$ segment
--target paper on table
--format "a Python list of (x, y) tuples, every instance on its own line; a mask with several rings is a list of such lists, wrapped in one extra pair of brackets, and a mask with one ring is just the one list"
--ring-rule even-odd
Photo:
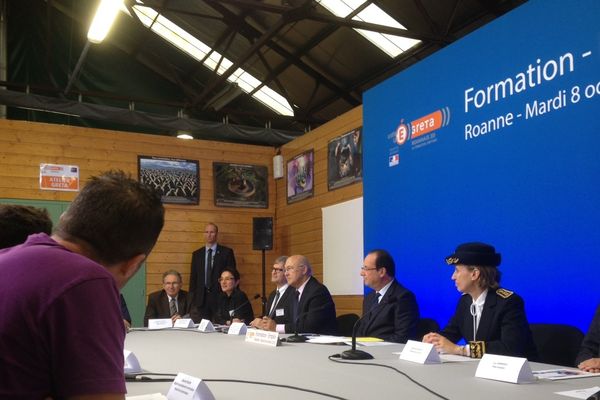
[(324, 335), (320, 336), (310, 336), (308, 340), (307, 341), (308, 343), (325, 344), (329, 344), (344, 343), (347, 339), (346, 337), (340, 336), (335, 336)]
[(154, 394), (150, 394), (131, 396), (126, 396), (126, 400), (167, 400), (167, 397), (163, 395), (160, 393), (152, 393)]
[[(475, 362), (480, 360), (478, 359), (450, 354), (443, 353), (439, 353), (440, 358), (442, 362), (442, 363), (457, 362)], [(396, 355), (400, 355), (402, 353), (400, 352), (393, 352), (392, 354)]]
[(440, 358), (442, 362), (442, 363), (455, 362), (468, 362), (479, 361), (479, 359), (462, 356), (451, 354), (440, 353)]
[(559, 392), (555, 392), (556, 394), (568, 397), (580, 399), (586, 399), (595, 393), (599, 391), (600, 391), (600, 387), (596, 386), (595, 387), (583, 389), (579, 389), (575, 390)]
[(590, 377), (600, 376), (600, 373), (591, 373), (580, 370), (569, 368), (556, 368), (558, 369), (553, 369), (533, 371), (533, 373), (538, 379), (559, 380)]

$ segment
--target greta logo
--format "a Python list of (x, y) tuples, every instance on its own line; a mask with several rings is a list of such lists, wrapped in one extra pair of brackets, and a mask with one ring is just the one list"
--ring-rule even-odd
[(398, 145), (402, 145), (409, 139), (413, 139), (439, 129), (448, 125), (450, 121), (450, 111), (449, 107), (445, 107), (412, 121), (408, 124), (402, 119), (396, 130), (395, 140)]

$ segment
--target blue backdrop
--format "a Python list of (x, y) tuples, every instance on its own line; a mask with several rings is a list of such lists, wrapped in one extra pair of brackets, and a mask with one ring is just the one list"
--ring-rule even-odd
[(450, 279), (453, 269), (443, 261), (460, 242), (481, 241), (493, 244), (502, 255), (502, 286), (524, 296), (529, 322), (571, 323), (586, 331), (599, 301), (600, 265), (600, 74), (600, 2), (596, 0), (566, 1), (531, 1), (368, 91), (364, 97), (364, 209), (365, 249), (384, 248), (391, 251), (397, 263), (397, 278), (417, 295), (422, 317), (433, 317), (445, 326), (460, 296)]

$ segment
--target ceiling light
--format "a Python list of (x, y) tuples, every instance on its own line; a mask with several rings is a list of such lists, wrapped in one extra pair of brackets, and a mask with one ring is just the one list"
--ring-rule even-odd
[(102, 0), (99, 5), (87, 35), (89, 41), (93, 43), (99, 43), (103, 41), (111, 27), (122, 5), (123, 0)]

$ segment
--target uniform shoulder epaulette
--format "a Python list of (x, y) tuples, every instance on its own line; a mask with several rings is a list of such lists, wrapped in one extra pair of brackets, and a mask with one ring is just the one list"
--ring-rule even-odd
[(496, 290), (496, 294), (501, 297), (505, 299), (509, 298), (514, 292), (507, 290), (503, 288), (500, 288)]

